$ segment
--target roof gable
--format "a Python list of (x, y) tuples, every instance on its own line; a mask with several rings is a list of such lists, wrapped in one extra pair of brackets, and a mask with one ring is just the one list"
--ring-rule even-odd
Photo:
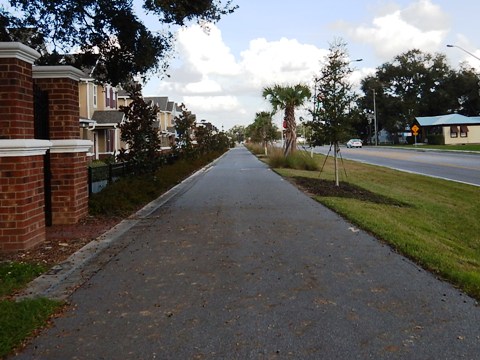
[(156, 105), (157, 105), (160, 111), (167, 111), (168, 97), (164, 96), (165, 97), (146, 97), (143, 99), (147, 102), (151, 102)]

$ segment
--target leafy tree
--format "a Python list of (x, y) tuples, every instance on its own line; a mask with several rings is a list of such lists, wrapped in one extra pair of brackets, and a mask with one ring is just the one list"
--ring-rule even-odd
[(227, 132), (230, 137), (235, 141), (237, 142), (241, 142), (245, 140), (246, 127), (242, 125), (235, 125)]
[(194, 151), (193, 146), (192, 137), (196, 120), (196, 116), (189, 111), (187, 109), (185, 105), (181, 103), (181, 114), (174, 119), (175, 125), (174, 125), (177, 135), (176, 144), (173, 148), (173, 152), (177, 155), (184, 155), (188, 157), (193, 156)]
[(480, 102), (478, 91), (477, 78), (473, 70), (464, 67), (457, 73), (448, 65), (444, 54), (428, 54), (415, 49), (396, 56), (392, 62), (388, 62), (378, 67), (374, 76), (369, 76), (362, 80), (362, 89), (365, 95), (359, 102), (359, 106), (364, 109), (372, 109), (375, 95), (378, 124), (378, 129), (385, 129), (394, 135), (394, 141), (396, 141), (396, 134), (404, 131), (407, 125), (411, 125), (415, 116), (431, 116), (456, 112), (467, 114), (478, 114)]
[(307, 85), (299, 84), (292, 86), (284, 86), (277, 84), (273, 86), (264, 88), (262, 94), (265, 99), (269, 100), (273, 108), (274, 114), (279, 110), (284, 110), (284, 120), (285, 136), (284, 155), (286, 156), (295, 151), (297, 147), (296, 140), (296, 130), (295, 109), (305, 104), (306, 100), (311, 97), (311, 92)]
[(337, 158), (337, 154), (339, 150), (339, 142), (344, 140), (351, 133), (350, 128), (353, 110), (357, 95), (352, 90), (352, 86), (348, 79), (353, 70), (349, 67), (350, 62), (347, 51), (346, 44), (341, 40), (337, 40), (330, 45), (329, 53), (326, 57), (326, 62), (318, 78), (315, 79), (315, 108), (313, 111), (313, 120), (307, 123), (313, 130), (311, 141), (315, 145), (326, 143), (334, 145), (335, 167), (335, 177), (336, 185), (339, 185)]
[(453, 98), (452, 108), (448, 112), (457, 112), (466, 116), (480, 116), (480, 78), (478, 73), (471, 67), (463, 63), (459, 71), (454, 73), (450, 79), (448, 92)]
[(246, 130), (246, 135), (254, 142), (262, 143), (265, 150), (265, 154), (267, 154), (267, 149), (268, 143), (273, 141), (276, 137), (277, 132), (277, 128), (272, 122), (272, 113), (263, 111), (257, 113), (253, 124), (249, 125)]
[[(10, 7), (0, 6), (0, 41), (23, 41), (37, 49), (42, 53), (39, 64), (57, 64), (61, 61), (82, 68), (94, 68), (94, 75), (97, 80), (115, 85), (126, 82), (135, 75), (139, 74), (143, 75), (166, 68), (167, 64), (164, 60), (171, 51), (173, 43), (173, 27), (193, 20), (217, 22), (222, 16), (233, 12), (238, 7), (232, 5), (231, 0), (222, 5), (222, 0), (143, 0), (143, 9), (148, 14), (152, 14), (158, 18), (158, 28), (154, 31), (147, 29), (134, 10), (134, 1), (128, 0), (9, 0)], [(78, 56), (64, 58), (63, 53), (78, 52)], [(30, 28), (30, 34), (26, 36), (26, 32), (17, 30)], [(51, 49), (50, 53), (45, 50), (45, 44)]]
[(122, 148), (118, 156), (118, 160), (131, 162), (142, 172), (152, 171), (159, 166), (161, 142), (158, 131), (154, 126), (157, 118), (158, 107), (145, 102), (141, 93), (141, 86), (138, 84), (133, 84), (126, 88), (132, 101), (128, 106), (121, 106), (121, 110), (125, 115), (125, 120), (120, 124), (121, 136), (121, 140), (126, 143), (126, 148)]

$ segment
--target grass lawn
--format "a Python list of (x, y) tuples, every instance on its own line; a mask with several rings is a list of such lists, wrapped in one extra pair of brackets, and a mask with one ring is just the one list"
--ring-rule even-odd
[(456, 145), (425, 145), (421, 144), (423, 145), (402, 145), (401, 147), (410, 149), (414, 148), (419, 149), (431, 149), (435, 150), (454, 151), (466, 151), (479, 152), (480, 154), (480, 144), (476, 144)]
[(31, 335), (36, 328), (44, 324), (47, 319), (61, 306), (61, 302), (45, 299), (24, 300), (19, 302), (12, 301), (6, 298), (16, 290), (23, 288), (30, 281), (46, 270), (43, 267), (35, 264), (0, 262), (0, 357), (7, 355), (14, 347), (19, 345), (24, 339)]
[[(333, 162), (330, 156), (323, 172), (286, 169), (275, 169), (280, 175), (290, 178), (305, 187), (309, 187), (309, 191), (316, 194), (315, 199), (340, 214), (353, 223), (389, 244), (398, 251), (424, 267), (444, 278), (475, 298), (480, 299), (480, 188), (473, 186), (416, 175), (350, 161), (344, 161), (345, 174), (343, 167), (340, 172), (342, 179), (341, 187), (345, 187), (345, 191), (339, 192), (326, 185), (333, 183)], [(323, 163), (325, 156), (317, 155), (317, 161)]]

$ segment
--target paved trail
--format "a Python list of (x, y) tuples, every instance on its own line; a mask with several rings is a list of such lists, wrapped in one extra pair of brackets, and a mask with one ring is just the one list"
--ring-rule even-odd
[(475, 301), (429, 274), (303, 194), (271, 171), (243, 148), (235, 148), (211, 167), (180, 187), (174, 197), (119, 237), (117, 254), (83, 286), (71, 295), (72, 308), (19, 355), (17, 359), (478, 359), (480, 355), (480, 310)]

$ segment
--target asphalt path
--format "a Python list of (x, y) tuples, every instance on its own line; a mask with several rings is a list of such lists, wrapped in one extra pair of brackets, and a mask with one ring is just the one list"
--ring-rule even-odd
[[(465, 183), (477, 186), (480, 186), (480, 154), (464, 152), (457, 152), (433, 151), (419, 148), (418, 150), (396, 149), (385, 147), (371, 147), (355, 148), (349, 149), (345, 147), (341, 147), (341, 154), (343, 158), (391, 168), (399, 170)], [(329, 146), (314, 147), (314, 152), (325, 154), (332, 153)]]
[(28, 345), (16, 359), (478, 359), (480, 352), (480, 309), (476, 301), (407, 260), (368, 234), (358, 229), (304, 194), (270, 170), (244, 148), (234, 148), (216, 162), (176, 188), (174, 194), (161, 199), (157, 206), (137, 218), (129, 230), (119, 235), (111, 246), (116, 248), (87, 281), (69, 296), (70, 308)]

